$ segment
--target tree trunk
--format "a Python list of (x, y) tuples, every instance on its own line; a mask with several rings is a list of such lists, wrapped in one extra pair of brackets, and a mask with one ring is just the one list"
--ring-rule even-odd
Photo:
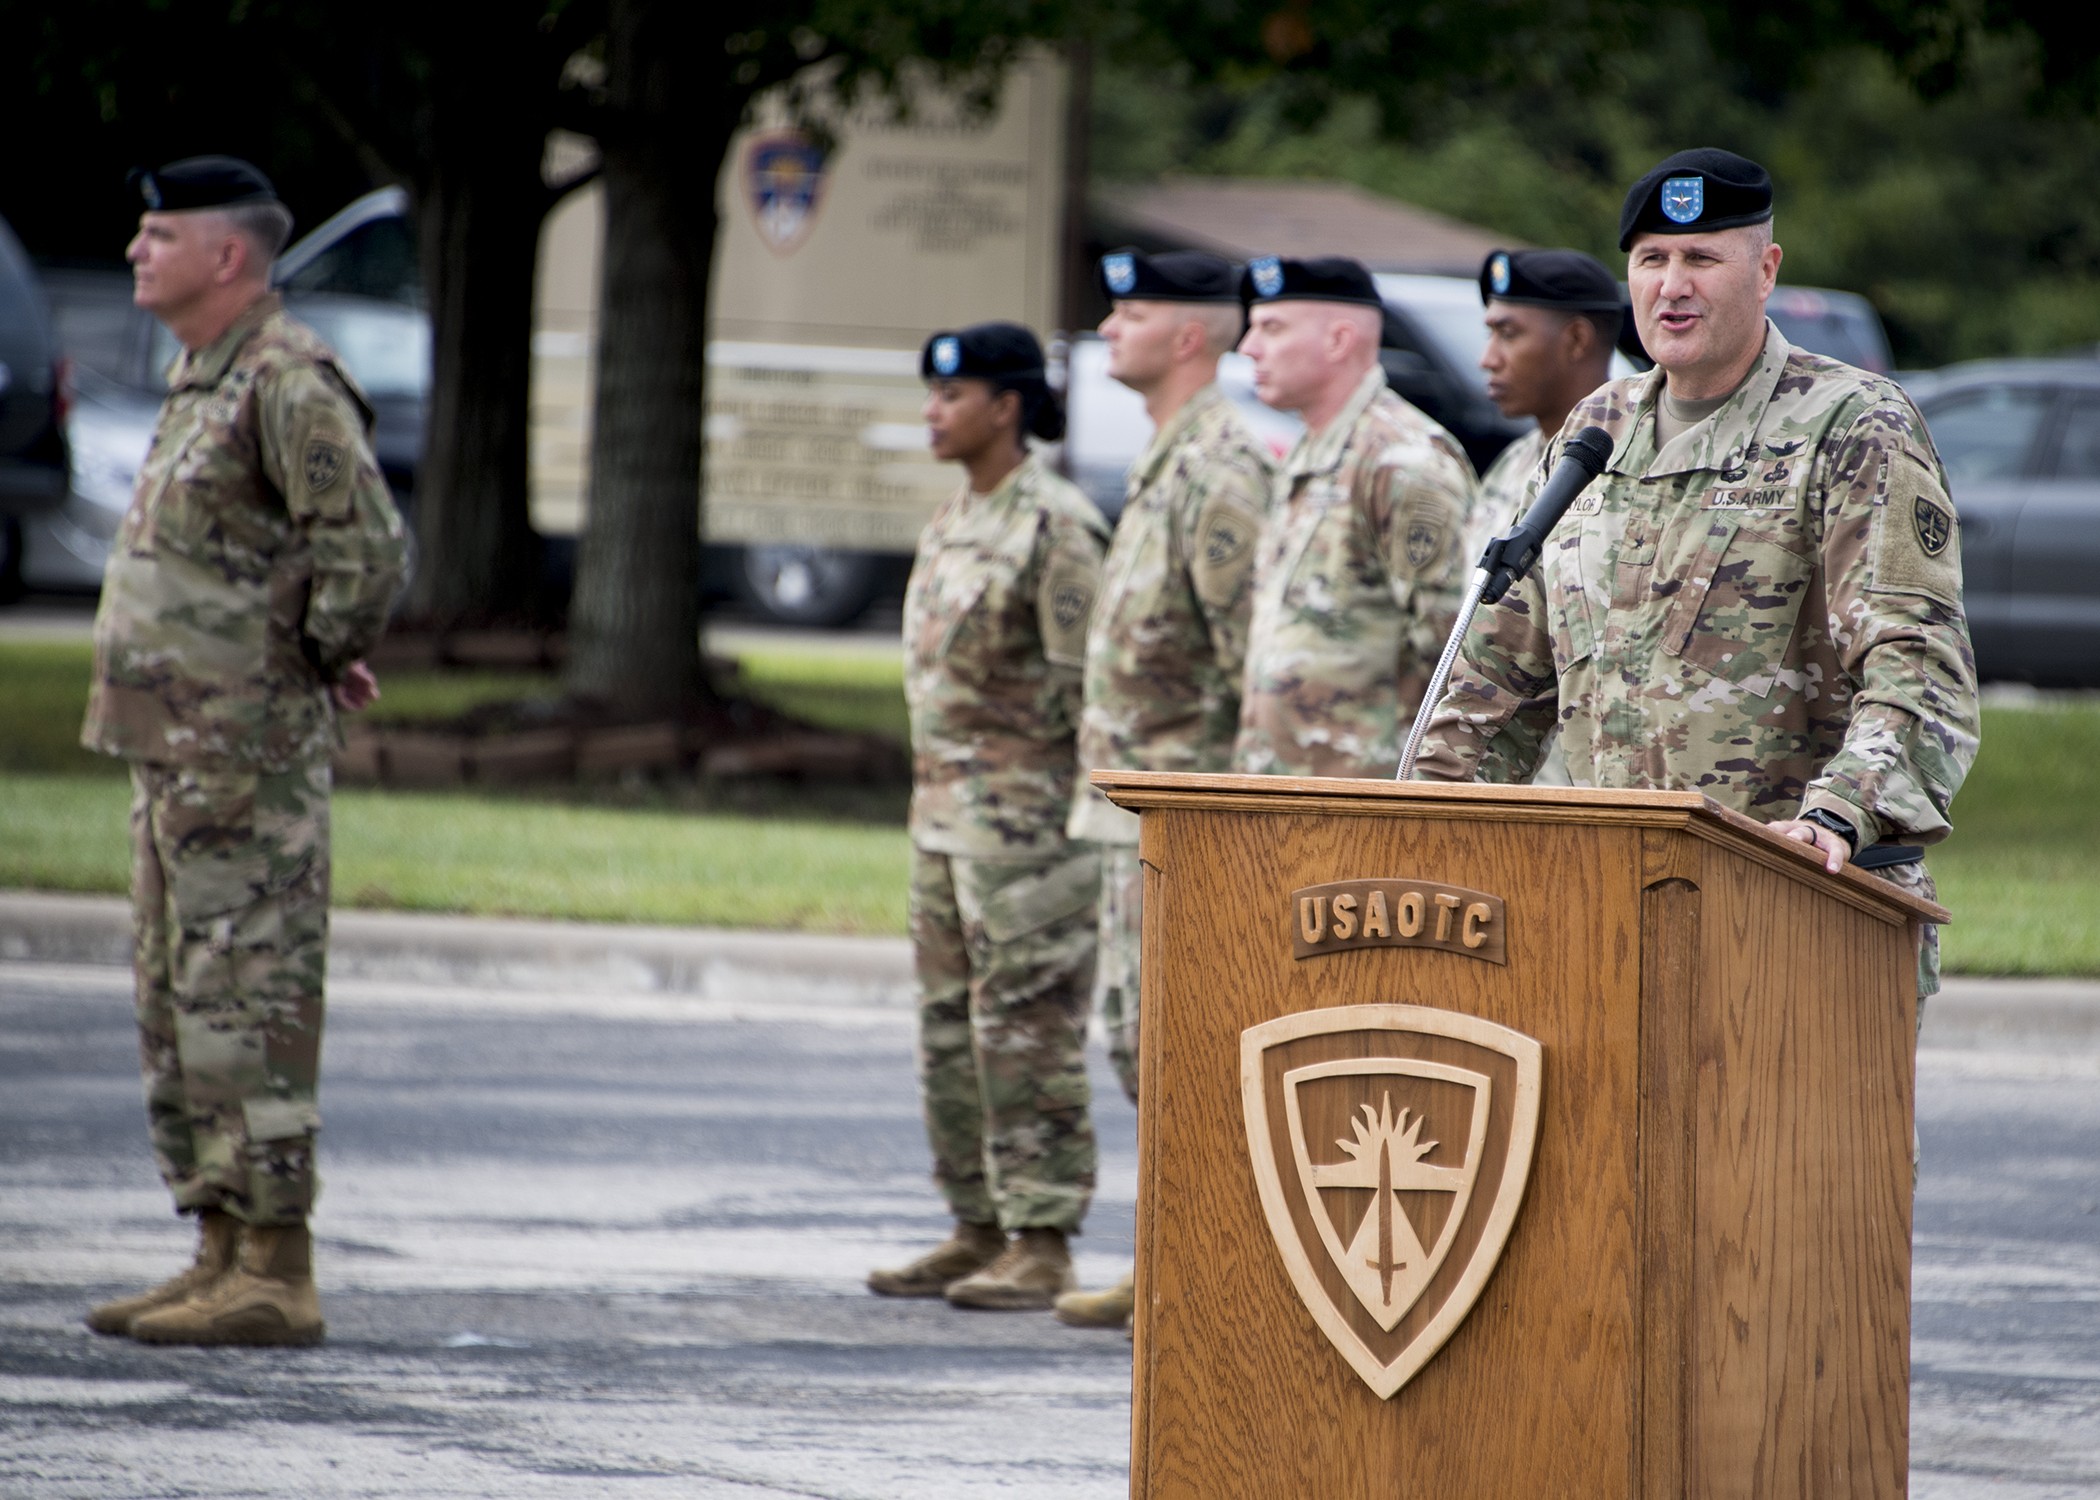
[(540, 539), (530, 525), (528, 480), (529, 381), (538, 237), (551, 201), (540, 175), (548, 124), (538, 111), (518, 107), (515, 89), (530, 60), (531, 29), (514, 26), (480, 30), (472, 52), (456, 40), (433, 57), (428, 149), (414, 192), (418, 238), (433, 335), (433, 379), (416, 494), (418, 562), (410, 599), (410, 617), (436, 627), (540, 621), (544, 616)]
[(736, 119), (693, 75), (694, 62), (720, 41), (697, 7), (643, 0), (614, 0), (607, 30), (607, 125), (600, 137), (606, 210), (589, 499), (569, 620), (568, 689), (629, 713), (677, 715), (703, 703), (709, 692), (700, 660), (699, 534), (707, 294), (717, 222), (714, 185)]

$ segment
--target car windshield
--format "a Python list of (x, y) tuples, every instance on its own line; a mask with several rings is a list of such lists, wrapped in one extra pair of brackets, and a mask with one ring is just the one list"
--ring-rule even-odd
[[(431, 338), (428, 320), (421, 312), (391, 302), (352, 296), (308, 296), (287, 299), (287, 313), (310, 328), (334, 350), (354, 380), (371, 400), (426, 398), (430, 382)], [(172, 335), (156, 322), (152, 367), (163, 372), (178, 351)]]
[(1456, 277), (1384, 274), (1376, 278), (1382, 296), (1411, 315), (1462, 375), (1480, 392), (1485, 393), (1485, 374), (1478, 365), (1486, 344), (1486, 330), (1477, 283)]

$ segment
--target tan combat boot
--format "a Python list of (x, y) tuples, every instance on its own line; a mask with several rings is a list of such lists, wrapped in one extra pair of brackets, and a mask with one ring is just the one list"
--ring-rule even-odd
[(238, 1264), (214, 1283), (184, 1301), (137, 1316), (130, 1326), (131, 1337), (146, 1343), (204, 1345), (309, 1345), (321, 1342), (325, 1329), (311, 1272), (311, 1238), (306, 1224), (242, 1227)]
[(112, 1335), (126, 1334), (134, 1318), (145, 1312), (183, 1300), (208, 1286), (234, 1264), (239, 1222), (223, 1211), (209, 1210), (199, 1214), (199, 1241), (193, 1264), (176, 1276), (139, 1294), (93, 1306), (84, 1320), (94, 1332)]
[(1129, 1326), (1134, 1308), (1134, 1274), (1126, 1274), (1114, 1287), (1098, 1292), (1077, 1291), (1064, 1293), (1056, 1298), (1053, 1311), (1059, 1321), (1074, 1327), (1123, 1329)]
[(953, 1306), (983, 1310), (1033, 1310), (1050, 1308), (1059, 1294), (1073, 1290), (1076, 1284), (1064, 1231), (1052, 1228), (1031, 1228), (1020, 1231), (1004, 1254), (983, 1269), (948, 1286), (945, 1296)]
[(951, 1237), (929, 1253), (900, 1268), (873, 1270), (866, 1280), (870, 1290), (880, 1295), (903, 1297), (936, 1297), (942, 1295), (948, 1285), (994, 1262), (1008, 1246), (1006, 1236), (997, 1224), (981, 1224), (958, 1221)]

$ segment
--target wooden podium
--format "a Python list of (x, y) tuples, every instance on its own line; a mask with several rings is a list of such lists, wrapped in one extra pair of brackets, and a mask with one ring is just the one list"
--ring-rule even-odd
[(1853, 868), (1832, 877), (1808, 853), (1699, 795), (1253, 777), (1097, 773), (1112, 800), (1141, 813), (1145, 890), (1132, 1494), (1150, 1500), (1472, 1500), (1476, 1497), (1896, 1497), (1907, 1490), (1916, 923), (1947, 914)]

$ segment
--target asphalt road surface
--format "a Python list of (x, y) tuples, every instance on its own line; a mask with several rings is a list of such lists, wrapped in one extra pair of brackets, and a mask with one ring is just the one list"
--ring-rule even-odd
[[(305, 1351), (155, 1350), (89, 1334), (77, 1320), (88, 1301), (165, 1275), (189, 1246), (152, 1177), (143, 1139), (125, 975), (113, 969), (0, 963), (0, 1494), (18, 1500), (99, 1497), (980, 1497), (1106, 1499), (1126, 1493), (1129, 1347), (1119, 1334), (1067, 1331), (1043, 1315), (963, 1314), (938, 1303), (881, 1301), (860, 1290), (866, 1267), (906, 1256), (942, 1230), (917, 1121), (908, 1012), (894, 1004), (766, 990), (738, 1000), (344, 983), (334, 993), (324, 1089), (326, 1191), (315, 1223), (330, 1342)], [(1925, 1165), (1917, 1230), (1913, 1496), (2019, 1500), (2100, 1495), (2100, 1053), (2015, 1037), (1987, 1050), (1927, 1050), (1920, 1067)], [(1105, 1178), (1080, 1254), (1082, 1278), (1098, 1285), (1128, 1259), (1135, 1174), (1132, 1115), (1096, 1060)]]

